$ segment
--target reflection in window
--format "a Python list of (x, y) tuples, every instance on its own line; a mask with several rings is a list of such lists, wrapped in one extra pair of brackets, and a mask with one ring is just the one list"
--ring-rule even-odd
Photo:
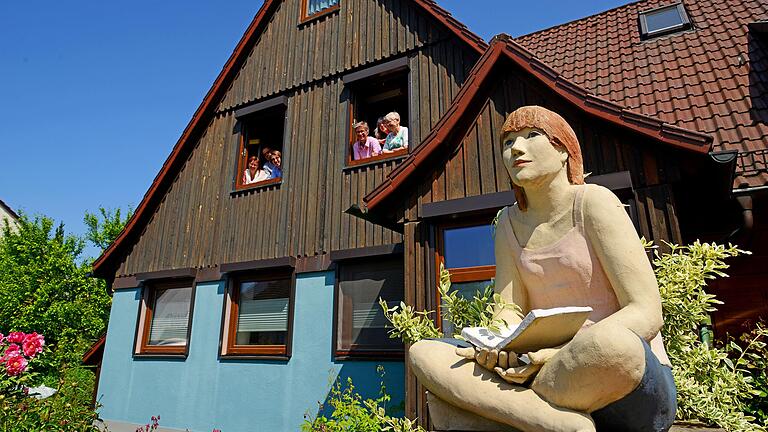
[(161, 289), (156, 290), (154, 305), (152, 307), (153, 312), (148, 345), (153, 346), (186, 346), (192, 293), (192, 287), (183, 288)]
[(690, 28), (690, 22), (682, 4), (677, 4), (640, 13), (641, 35), (646, 38), (678, 31)]
[(493, 226), (489, 224), (454, 228), (448, 228), (443, 231), (445, 267), (449, 269), (454, 268), (461, 268), (481, 266), (495, 265), (493, 234)]
[[(485, 223), (477, 225), (468, 225), (456, 227), (447, 227), (440, 230), (441, 236), (442, 250), (438, 251), (443, 266), (451, 273), (451, 292), (458, 292), (459, 296), (466, 299), (471, 299), (479, 293), (483, 293), (495, 276), (495, 262), (493, 228), (491, 224)], [(444, 334), (451, 335), (462, 330), (453, 328), (449, 321), (445, 319), (445, 303), (440, 299), (440, 323)]]
[(367, 260), (341, 264), (339, 273), (337, 354), (345, 355), (368, 351), (382, 351), (401, 352), (404, 346), (398, 340), (389, 338), (390, 324), (386, 319), (378, 302), (380, 298), (387, 302), (389, 308), (400, 304), (404, 297), (404, 278), (402, 257), (393, 258), (372, 258), (373, 262)]
[(288, 328), (289, 301), (290, 293), (290, 280), (284, 279), (282, 280), (252, 281), (244, 281), (240, 283), (237, 306), (236, 345), (285, 345)]
[(175, 281), (149, 282), (144, 286), (140, 312), (140, 319), (137, 326), (137, 337), (134, 354), (139, 355), (186, 355), (191, 322), (193, 295), (193, 280), (186, 281)]

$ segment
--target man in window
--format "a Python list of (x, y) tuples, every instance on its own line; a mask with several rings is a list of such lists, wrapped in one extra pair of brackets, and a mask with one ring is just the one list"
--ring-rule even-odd
[(356, 123), (353, 126), (355, 132), (356, 140), (353, 146), (353, 150), (354, 160), (359, 160), (375, 156), (381, 153), (381, 147), (377, 139), (369, 136), (369, 127), (367, 123), (363, 121)]
[(264, 156), (267, 161), (264, 166), (264, 170), (268, 172), (270, 176), (270, 179), (282, 177), (281, 152), (278, 150), (271, 150)]

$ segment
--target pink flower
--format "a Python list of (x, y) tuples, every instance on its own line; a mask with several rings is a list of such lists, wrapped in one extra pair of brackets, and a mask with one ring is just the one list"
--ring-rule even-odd
[(22, 355), (19, 352), (20, 348), (19, 345), (15, 344), (10, 344), (6, 349), (4, 354), (0, 359), (0, 364), (5, 363), (7, 359), (13, 356), (18, 356)]
[(24, 340), (26, 335), (22, 332), (12, 332), (7, 336), (6, 340), (10, 343), (22, 343)]
[(10, 376), (15, 376), (20, 374), (25, 371), (28, 363), (26, 359), (17, 351), (16, 353), (9, 356), (7, 354), (5, 357), (5, 363), (6, 373)]
[(0, 334), (0, 343), (2, 343), (5, 338), (3, 334), (1, 332)]
[(22, 344), (24, 354), (32, 359), (37, 354), (42, 352), (45, 341), (43, 336), (34, 332), (30, 334), (27, 334)]

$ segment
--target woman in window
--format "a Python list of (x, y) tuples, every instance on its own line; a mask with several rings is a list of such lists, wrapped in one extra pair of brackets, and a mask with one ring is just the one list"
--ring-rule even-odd
[(264, 165), (264, 169), (269, 175), (270, 179), (278, 178), (282, 178), (281, 153), (279, 150), (271, 150), (264, 156), (267, 161)]
[(385, 144), (382, 153), (392, 153), (399, 150), (403, 150), (408, 148), (408, 128), (400, 125), (400, 115), (396, 112), (391, 112), (384, 117), (386, 127), (389, 132), (386, 138)]
[(375, 133), (375, 137), (378, 141), (381, 147), (385, 144), (386, 138), (389, 133), (385, 124), (385, 117), (380, 117), (377, 122), (377, 125)]
[(381, 153), (381, 149), (378, 139), (369, 136), (369, 128), (367, 123), (363, 121), (356, 123), (353, 126), (355, 132), (356, 140), (353, 146), (353, 152), (354, 160), (359, 160), (379, 155)]
[(259, 168), (259, 158), (256, 156), (251, 156), (248, 160), (246, 169), (244, 172), (242, 180), (242, 184), (245, 185), (256, 183), (265, 180), (269, 179), (269, 174), (262, 169)]

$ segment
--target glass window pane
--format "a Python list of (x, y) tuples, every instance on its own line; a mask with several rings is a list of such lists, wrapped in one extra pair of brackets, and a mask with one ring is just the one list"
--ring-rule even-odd
[(152, 319), (149, 338), (148, 345), (153, 346), (185, 346), (187, 343), (187, 334), (192, 292), (192, 287), (186, 287), (184, 288), (160, 289), (156, 290), (155, 300), (152, 309)]
[(239, 289), (237, 327), (236, 332), (236, 345), (285, 345), (288, 327), (290, 284), (289, 278), (282, 280), (258, 281), (245, 281), (240, 283)]
[(340, 291), (338, 348), (345, 350), (356, 348), (383, 349), (398, 348), (403, 346), (398, 340), (389, 338), (388, 332), (391, 328), (378, 302), (379, 298), (385, 299), (389, 307), (397, 306), (404, 299), (404, 278), (401, 258), (360, 263), (344, 264), (341, 269), (339, 287)]
[[(456, 283), (452, 283), (450, 292), (458, 291), (459, 297), (467, 299), (472, 299), (478, 292), (482, 293), (491, 282), (491, 280), (484, 280), (482, 281), (477, 281)], [(455, 332), (459, 332), (463, 329), (455, 329), (452, 323), (444, 318), (446, 309), (445, 303), (441, 300), (441, 318), (442, 330), (446, 337), (451, 337)]]
[(648, 32), (653, 32), (677, 26), (682, 25), (683, 21), (677, 6), (674, 6), (667, 8), (645, 14), (648, 28)]
[(493, 226), (489, 224), (476, 226), (444, 229), (444, 255), (446, 268), (460, 268), (491, 265), (495, 265), (494, 247), (493, 238)]
[(338, 4), (339, 0), (308, 0), (308, 8), (307, 15), (311, 15), (334, 5)]

